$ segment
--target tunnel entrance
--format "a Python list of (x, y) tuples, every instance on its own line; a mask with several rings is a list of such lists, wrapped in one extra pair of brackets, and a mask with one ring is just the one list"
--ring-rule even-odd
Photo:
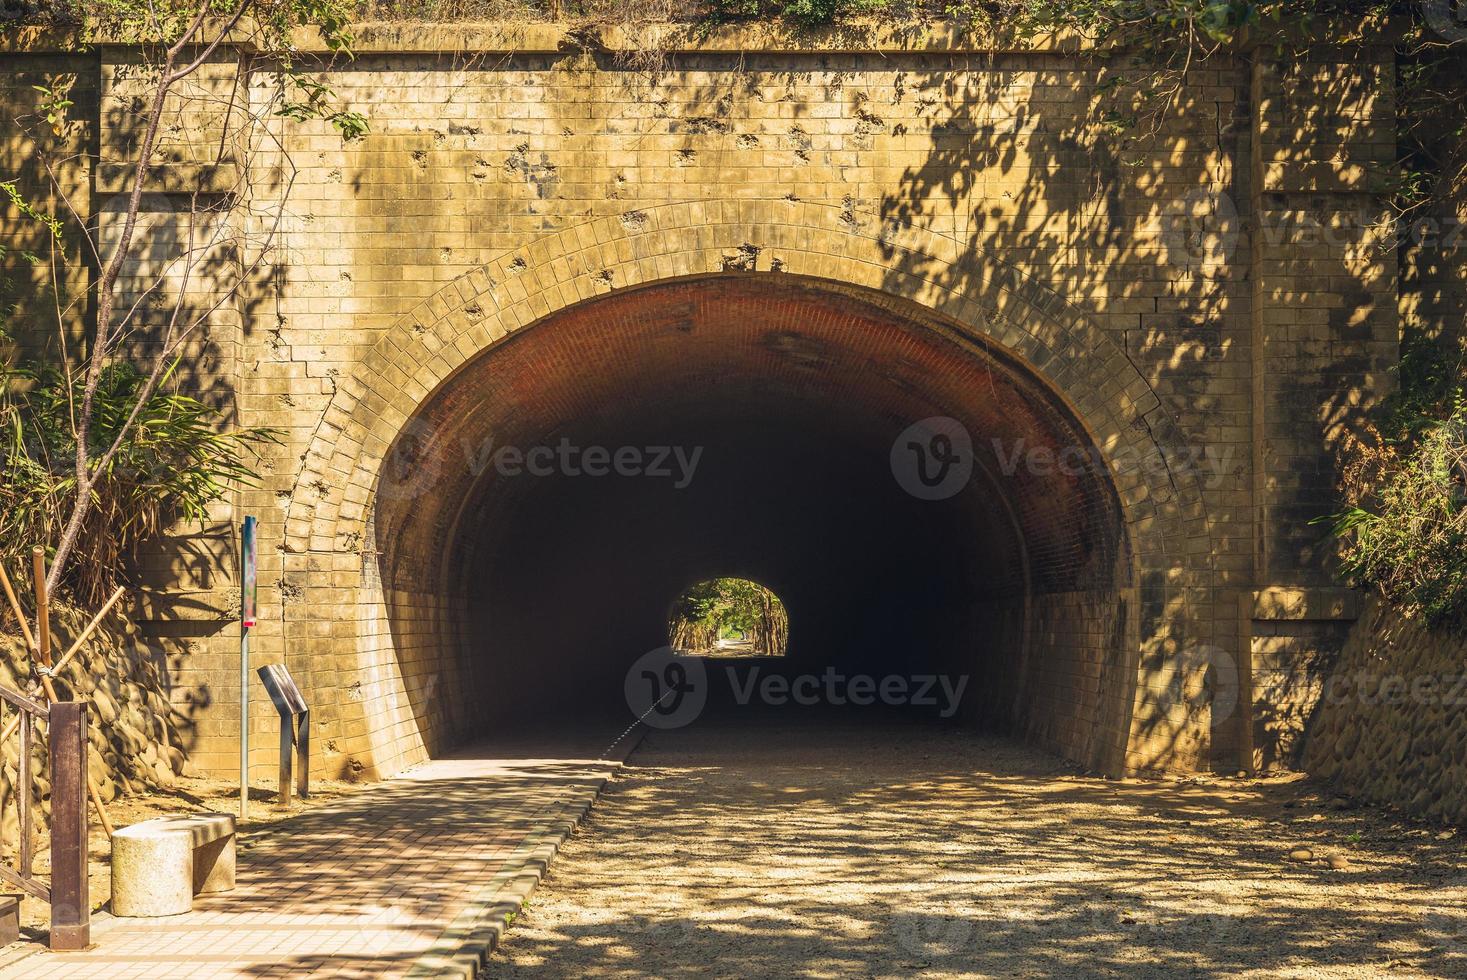
[(1124, 747), (1135, 664), (1126, 656), (1132, 582), (1127, 538), (1115, 489), (1093, 441), (1064, 400), (1007, 351), (922, 307), (874, 291), (785, 274), (736, 273), (660, 282), (572, 305), (480, 352), (437, 388), (398, 436), (382, 467), (372, 525), (388, 625), (400, 663), (447, 678), (455, 699), (453, 726), (464, 737), (531, 719), (621, 711), (622, 676), (637, 657), (667, 642), (667, 597), (730, 568), (771, 588), (800, 614), (785, 657), (789, 671), (839, 670), (909, 675), (939, 671), (971, 678), (959, 716), (968, 721), (1019, 732), (1087, 763)]

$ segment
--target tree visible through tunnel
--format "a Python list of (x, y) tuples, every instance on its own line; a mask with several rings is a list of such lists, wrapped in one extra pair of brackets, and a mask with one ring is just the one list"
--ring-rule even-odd
[(722, 577), (697, 583), (679, 595), (672, 605), (669, 616), (669, 644), (677, 654), (709, 656), (730, 655), (781, 656), (787, 651), (789, 617), (782, 601), (768, 588), (746, 579)]

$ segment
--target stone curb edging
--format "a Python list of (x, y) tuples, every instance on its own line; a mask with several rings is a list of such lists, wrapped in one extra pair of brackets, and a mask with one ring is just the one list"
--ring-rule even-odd
[(475, 980), (525, 902), (545, 876), (560, 846), (569, 838), (597, 800), (612, 775), (621, 770), (646, 731), (640, 724), (627, 740), (625, 749), (605, 776), (589, 787), (584, 797), (552, 806), (546, 826), (531, 832), (506, 860), (506, 867), (494, 875), (484, 887), (445, 928), (431, 950), (421, 956), (406, 974), (408, 978), (456, 978)]

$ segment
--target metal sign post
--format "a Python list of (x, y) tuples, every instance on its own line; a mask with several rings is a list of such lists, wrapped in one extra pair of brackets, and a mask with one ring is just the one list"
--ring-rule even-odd
[(250, 668), (249, 639), (250, 629), (256, 624), (257, 606), (257, 519), (248, 515), (243, 522), (241, 536), (241, 632), (240, 753), (240, 818), (243, 822), (248, 816), (249, 767), (249, 684)]
[(297, 790), (300, 798), (305, 799), (309, 794), (309, 709), (287, 668), (282, 664), (271, 664), (259, 668), (258, 673), (280, 716), (281, 723), (280, 744), (279, 805), (288, 807), (291, 797), (292, 749), (299, 764)]

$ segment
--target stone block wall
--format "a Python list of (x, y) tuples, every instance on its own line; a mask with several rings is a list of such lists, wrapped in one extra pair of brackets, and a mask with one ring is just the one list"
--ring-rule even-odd
[(1334, 547), (1326, 517), (1338, 508), (1336, 454), (1360, 428), (1362, 418), (1390, 392), (1399, 339), (1396, 256), (1380, 195), (1394, 157), (1394, 64), (1391, 52), (1319, 49), (1308, 58), (1279, 62), (1262, 55), (1252, 65), (1252, 285), (1253, 567), (1254, 588), (1240, 595), (1244, 631), (1238, 661), (1247, 678), (1245, 700), (1252, 708), (1239, 714), (1238, 752), (1249, 768), (1285, 764), (1297, 757), (1298, 735), (1323, 662), (1328, 663), (1358, 609), (1334, 589)]
[[(36, 150), (41, 146), (63, 161), (55, 166), (56, 177), (80, 213), (88, 213), (94, 206), (91, 187), (92, 163), (87, 153), (98, 141), (99, 80), (93, 59), (54, 51), (0, 52), (0, 107), (6, 123), (0, 146), (0, 168), (5, 180), (15, 182), (18, 193), (45, 215), (65, 211)], [(75, 341), (85, 310), (85, 291), (92, 275), (82, 238), (70, 231), (54, 245), (42, 224), (24, 217), (7, 196), (0, 200), (0, 217), (6, 229), (5, 254), (0, 257), (0, 274), (6, 282), (0, 301), (6, 306), (5, 326), (17, 342), (33, 350), (58, 350), (58, 319), (69, 340)], [(74, 103), (70, 122), (60, 134), (54, 133), (40, 110), (44, 96), (36, 88), (53, 88)], [(53, 290), (50, 263), (53, 247), (61, 261), (60, 292)], [(40, 261), (32, 262), (23, 257), (28, 253)]]
[(1353, 590), (1341, 588), (1272, 588), (1249, 596), (1247, 614), (1252, 624), (1251, 650), (1246, 662), (1251, 674), (1252, 697), (1248, 743), (1253, 748), (1253, 767), (1263, 770), (1294, 767), (1298, 764), (1309, 721), (1330, 672), (1360, 611), (1361, 596)]
[[(842, 50), (744, 52), (688, 51), (653, 76), (623, 70), (606, 54), (536, 50), (528, 45), (483, 64), (369, 50), (324, 76), (350, 105), (371, 107), (373, 134), (351, 147), (320, 127), (289, 130), (284, 141), (297, 169), (290, 239), (295, 260), (284, 273), (279, 352), (258, 365), (266, 376), (287, 353), (314, 373), (347, 373), (395, 318), (496, 256), (604, 214), (633, 234), (657, 206), (681, 201), (814, 202), (838, 209), (853, 227), (869, 221), (879, 235), (912, 225), (1011, 266), (1076, 304), (1138, 364), (1143, 378), (1185, 431), (1179, 453), (1205, 460), (1215, 478), (1202, 493), (1210, 509), (1243, 490), (1248, 428), (1227, 422), (1248, 410), (1239, 367), (1223, 353), (1245, 345), (1247, 288), (1241, 267), (1194, 274), (1168, 263), (1157, 214), (1201, 179), (1231, 188), (1237, 151), (1233, 127), (1246, 92), (1242, 65), (1208, 66), (1197, 74), (1198, 103), (1164, 123), (1163, 145), (1129, 162), (1098, 152), (1088, 121), (1107, 67), (1045, 52), (978, 53), (934, 47), (878, 56)], [(1131, 184), (1128, 166), (1158, 167), (1172, 183)], [(1211, 629), (1214, 612), (1200, 592), (1182, 613)], [(1171, 733), (1157, 733), (1155, 761), (1177, 760)], [(1246, 548), (1224, 544), (1231, 573), (1245, 575)], [(361, 708), (370, 715), (397, 694), (386, 683)], [(1088, 754), (1091, 735), (1070, 734), (1055, 743)], [(310, 550), (341, 545), (312, 531)], [(445, 654), (425, 651), (425, 665), (443, 662)], [(311, 489), (295, 486), (294, 511)], [(1186, 140), (1205, 129), (1213, 140)], [(369, 501), (348, 499), (352, 512)]]
[[(181, 535), (148, 566), (160, 599), (147, 627), (170, 646), (180, 692), (208, 693), (190, 748), (202, 769), (227, 769), (237, 722), (230, 527), (246, 512), (261, 518), (263, 623), (254, 636), (258, 660), (287, 662), (311, 702), (322, 771), (382, 776), (447, 746), (473, 726), (455, 597), (433, 589), (392, 597), (382, 563), (419, 562), (431, 578), (443, 554), (381, 555), (373, 522), (380, 470), (443, 381), (512, 331), (606, 292), (677, 276), (785, 271), (918, 304), (1015, 354), (1105, 454), (1130, 546), (1127, 571), (1107, 602), (1080, 592), (1039, 596), (1029, 628), (1031, 677), (1044, 680), (1025, 726), (1036, 738), (1106, 768), (1232, 768), (1253, 757), (1253, 714), (1214, 720), (1171, 692), (1195, 688), (1207, 662), (1185, 652), (1221, 648), (1240, 664), (1244, 704), (1255, 704), (1250, 686), (1264, 635), (1245, 598), (1272, 586), (1316, 588), (1328, 582), (1328, 557), (1306, 520), (1328, 505), (1329, 454), (1340, 433), (1386, 389), (1396, 326), (1393, 270), (1353, 239), (1316, 245), (1290, 231), (1294, 215), (1334, 226), (1376, 206), (1369, 175), (1389, 154), (1390, 50), (1274, 65), (1263, 51), (1199, 64), (1151, 140), (1115, 145), (1095, 125), (1116, 68), (1100, 53), (1076, 49), (975, 50), (947, 34), (778, 37), (736, 32), (681, 40), (663, 69), (647, 73), (547, 27), (363, 31), (350, 62), (307, 48), (321, 79), (372, 124), (367, 137), (347, 143), (326, 124), (267, 117), (274, 144), (211, 158), (189, 134), (219, 131), (218, 92), (243, 91), (242, 112), (264, 113), (280, 80), (266, 72), (239, 74), (228, 56), (201, 78), (197, 115), (185, 107), (150, 196), (164, 222), (199, 179), (249, 181), (232, 217), (259, 239), (281, 218), (269, 255), (242, 254), (250, 274), (237, 302), (211, 319), (193, 356), (197, 387), (240, 423), (279, 427), (283, 440), (262, 462), (262, 483), (227, 502), (212, 533)], [(130, 119), (119, 107), (129, 54), (105, 48), (95, 80), (104, 102), (92, 122), (104, 162), (125, 162)], [(254, 757), (268, 765), (273, 716), (260, 704)], [(1135, 722), (1097, 730), (1101, 703)]]
[[(1099, 769), (1114, 769), (1127, 755), (1130, 732), (1109, 729), (1101, 723), (1104, 718), (1123, 715), (1132, 691), (1121, 681), (1135, 672), (1132, 655), (1136, 641), (1129, 615), (1135, 607), (1134, 590), (1127, 590), (1119, 603), (1110, 590), (1052, 594), (1035, 597), (1029, 613), (1027, 644), (1021, 666), (1023, 699), (1017, 729), (1027, 737), (1070, 758), (1083, 760)], [(1188, 745), (1176, 754), (1181, 757), (1197, 759), (1197, 746)]]
[(1454, 823), (1467, 822), (1467, 642), (1459, 636), (1430, 630), (1372, 598), (1318, 688), (1301, 760), (1307, 771), (1338, 786), (1346, 795), (1400, 808), (1425, 818)]

